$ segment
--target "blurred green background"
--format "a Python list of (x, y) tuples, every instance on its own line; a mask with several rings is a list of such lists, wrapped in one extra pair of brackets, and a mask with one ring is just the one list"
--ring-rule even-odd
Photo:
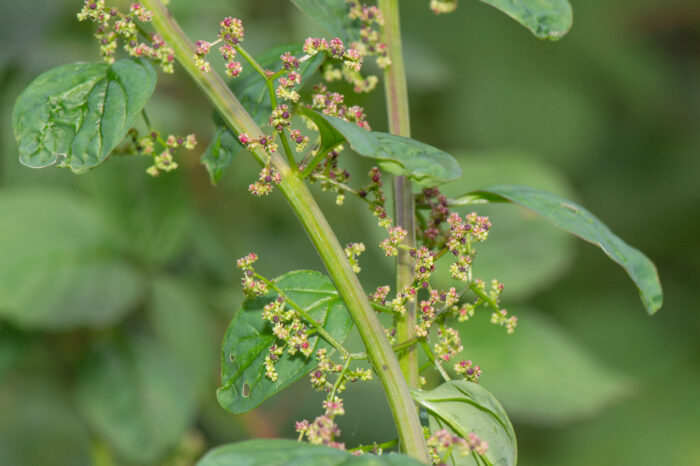
[[(428, 12), (428, 0), (401, 2), (414, 137), (452, 152), (464, 167), (464, 180), (444, 187), (450, 195), (501, 183), (528, 184), (578, 200), (657, 264), (665, 292), (665, 306), (654, 317), (647, 316), (629, 279), (602, 252), (509, 205), (478, 209), (492, 216), (494, 228), (474, 267), (480, 277), (505, 281), (504, 304), (521, 319), (514, 336), (489, 325), (487, 312), (462, 326), (466, 357), (483, 366), (482, 384), (502, 401), (515, 423), (522, 465), (700, 465), (700, 320), (698, 316), (700, 193), (700, 6), (696, 0), (574, 0), (574, 28), (560, 43), (541, 42), (501, 13), (476, 1), (461, 1), (456, 14), (437, 17)], [(219, 347), (225, 328), (242, 299), (233, 260), (253, 250), (261, 255), (259, 270), (270, 277), (300, 268), (324, 269), (278, 192), (266, 199), (254, 199), (245, 189), (257, 170), (251, 158), (241, 154), (215, 189), (197, 160), (213, 134), (212, 109), (180, 69), (174, 76), (159, 75), (159, 87), (147, 108), (156, 127), (167, 133), (197, 133), (201, 143), (195, 152), (180, 157), (182, 170), (153, 180), (144, 173), (148, 160), (116, 157), (84, 176), (57, 169), (33, 170), (20, 166), (11, 128), (11, 111), (17, 95), (42, 71), (67, 62), (99, 60), (91, 25), (76, 23), (75, 14), (82, 2), (74, 0), (1, 1), (0, 112), (0, 454), (1, 465), (191, 464), (209, 447), (250, 437), (293, 435), (293, 421), (320, 413), (320, 398), (302, 381), (247, 415), (233, 416), (216, 405)], [(172, 0), (172, 11), (192, 38), (213, 38), (219, 19), (230, 14), (244, 19), (248, 49), (256, 54), (276, 44), (298, 42), (320, 30), (284, 1)], [(315, 190), (342, 242), (365, 241), (369, 247), (360, 277), (368, 289), (391, 281), (392, 262), (373, 247), (382, 234), (363, 206), (351, 199), (340, 209), (331, 196)], [(382, 392), (375, 383), (349, 387), (341, 427), (347, 444), (391, 439), (393, 429)], [(373, 129), (386, 129), (382, 91), (358, 99), (367, 108)], [(343, 163), (361, 178), (369, 166), (348, 156)]]

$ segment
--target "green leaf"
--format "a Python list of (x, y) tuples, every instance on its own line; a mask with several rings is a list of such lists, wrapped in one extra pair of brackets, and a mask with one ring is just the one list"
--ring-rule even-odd
[(58, 386), (59, 376), (36, 371), (34, 377), (13, 378), (0, 384), (0, 461), (2, 465), (34, 466), (47, 465), (67, 465), (76, 466), (92, 464), (90, 453), (91, 439), (88, 430), (74, 409), (70, 397)]
[(573, 12), (568, 0), (480, 0), (498, 9), (515, 20), (528, 29), (538, 38), (543, 39), (557, 40), (564, 36), (571, 28), (573, 21)]
[(76, 398), (79, 410), (90, 425), (101, 436), (126, 460), (141, 463), (155, 463), (167, 450), (178, 442), (190, 425), (195, 413), (195, 399), (190, 376), (166, 350), (150, 340), (133, 338), (120, 345), (115, 344), (99, 346), (90, 354), (80, 369), (76, 389)]
[(350, 19), (348, 6), (346, 0), (291, 0), (291, 2), (312, 20), (332, 35), (340, 38), (346, 41), (358, 38), (358, 33), (353, 20)]
[[(514, 431), (506, 412), (492, 394), (478, 384), (466, 381), (449, 381), (429, 391), (412, 390), (413, 398), (428, 411), (431, 432), (445, 428), (463, 438), (473, 432), (483, 441), (488, 442), (489, 447), (485, 456), (493, 465), (504, 466), (516, 465), (517, 459), (517, 444)], [(479, 465), (472, 456), (463, 457), (455, 453), (452, 458), (456, 465)]]
[(485, 370), (479, 381), (497, 396), (512, 417), (530, 423), (555, 425), (580, 419), (593, 417), (629, 393), (630, 380), (596, 358), (571, 335), (545, 315), (529, 308), (517, 307), (508, 307), (509, 311), (519, 317), (518, 327), (513, 335), (507, 335), (501, 328), (490, 323), (488, 311), (456, 326), (463, 337), (464, 350), (458, 358), (473, 360)]
[(142, 276), (135, 268), (121, 259), (111, 243), (109, 230), (103, 216), (85, 200), (57, 190), (40, 189), (26, 190), (0, 190), (0, 217), (13, 220), (0, 224), (0, 249), (2, 256), (0, 263), (0, 315), (21, 327), (57, 330), (80, 327), (105, 327), (115, 322), (135, 307), (143, 293)]
[(418, 466), (422, 464), (414, 459), (400, 454), (388, 454), (380, 456), (369, 454), (356, 457), (345, 451), (324, 446), (308, 444), (286, 439), (255, 439), (221, 446), (210, 451), (198, 462), (196, 466), (292, 466), (313, 465), (336, 466), (354, 465), (361, 466)]
[(656, 267), (642, 252), (630, 246), (619, 238), (605, 225), (586, 209), (572, 202), (547, 192), (528, 187), (511, 185), (493, 187), (469, 193), (455, 200), (451, 205), (464, 205), (482, 202), (511, 202), (527, 208), (549, 220), (558, 227), (581, 238), (599, 247), (614, 261), (622, 266), (637, 286), (643, 303), (648, 313), (653, 315), (661, 306), (664, 299)]
[[(563, 276), (574, 263), (576, 249), (575, 238), (549, 225), (526, 209), (514, 209), (509, 205), (500, 203), (472, 207), (481, 215), (489, 216), (493, 224), (488, 240), (478, 245), (478, 252), (474, 259), (475, 275), (488, 281), (496, 277), (506, 286), (503, 298), (508, 301), (521, 300), (549, 288)], [(478, 183), (480, 187), (494, 184), (520, 184), (537, 186), (567, 198), (573, 198), (575, 194), (571, 186), (563, 175), (547, 164), (526, 153), (507, 150), (482, 153), (453, 154), (464, 167), (469, 167), (468, 181), (443, 186), (441, 192), (449, 198), (464, 193), (464, 185)], [(436, 271), (432, 276), (434, 287), (447, 289), (455, 284), (449, 273), (449, 265), (454, 259), (449, 255), (445, 255), (438, 262)]]
[(235, 156), (242, 147), (231, 131), (223, 126), (217, 129), (212, 141), (203, 154), (201, 158), (201, 162), (206, 168), (214, 185), (218, 184), (221, 177), (225, 171), (232, 162)]
[(149, 310), (149, 317), (155, 336), (168, 350), (171, 355), (175, 357), (186, 372), (199, 393), (208, 388), (213, 379), (213, 372), (218, 350), (216, 343), (210, 338), (213, 333), (209, 310), (199, 298), (191, 291), (187, 283), (164, 278), (157, 278), (153, 284), (153, 292)]
[[(263, 307), (277, 297), (276, 293), (271, 293), (263, 297), (246, 300), (236, 314), (228, 328), (223, 341), (222, 358), (222, 386), (217, 393), (219, 403), (226, 409), (234, 413), (247, 412), (311, 371), (318, 363), (314, 353), (308, 359), (299, 353), (290, 357), (286, 352), (280, 359), (275, 366), (279, 376), (276, 382), (270, 381), (265, 375), (264, 360), (270, 346), (278, 340), (273, 334), (271, 324), (262, 318)], [(306, 311), (316, 320), (336, 339), (342, 342), (348, 335), (352, 322), (343, 303), (330, 279), (316, 271), (294, 271), (277, 278), (275, 283), (289, 298)], [(332, 347), (324, 340), (316, 336), (308, 338), (314, 350), (325, 348), (332, 352)]]
[[(305, 112), (319, 128), (322, 138), (323, 147), (332, 146), (332, 142), (340, 138), (346, 139), (354, 151), (362, 156), (379, 160), (380, 167), (392, 174), (408, 176), (420, 186), (434, 186), (458, 179), (462, 176), (461, 168), (455, 159), (445, 152), (423, 143), (408, 138), (375, 131), (368, 131), (352, 123), (336, 117), (324, 115), (314, 112)], [(323, 140), (324, 135), (330, 141)]]
[(13, 114), (14, 135), (18, 143), (21, 163), (33, 168), (40, 168), (57, 164), (62, 167), (69, 167), (76, 173), (83, 172), (103, 162), (124, 137), (155, 89), (156, 73), (148, 61), (126, 59), (110, 65), (102, 63), (78, 63), (65, 65), (45, 72), (33, 81), (17, 100)]

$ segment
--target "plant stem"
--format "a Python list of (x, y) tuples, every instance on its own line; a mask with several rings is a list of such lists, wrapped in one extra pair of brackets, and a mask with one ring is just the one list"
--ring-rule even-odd
[(390, 448), (398, 444), (398, 438), (390, 441), (379, 444), (369, 445), (362, 445), (352, 448), (348, 449), (349, 452), (358, 451), (368, 452), (373, 451), (376, 449), (382, 449)]
[[(425, 463), (429, 461), (422, 430), (412, 398), (398, 362), (385, 334), (384, 329), (371, 306), (368, 298), (344, 253), (342, 247), (316, 202), (305, 184), (278, 153), (271, 155), (271, 162), (282, 176), (282, 181), (278, 186), (302, 224), (322, 259), (360, 334), (371, 362), (377, 373), (387, 397), (403, 450), (409, 455)], [(177, 59), (203, 91), (230, 128), (238, 134), (246, 132), (256, 138), (263, 133), (220, 77), (214, 73), (203, 74), (197, 70), (192, 59), (194, 49), (192, 44), (160, 0), (143, 0), (144, 5), (154, 13), (152, 24), (174, 50)], [(257, 151), (252, 154), (262, 165), (267, 158), (264, 153)]]
[[(403, 61), (399, 11), (399, 0), (379, 0), (378, 5), (384, 17), (384, 24), (381, 31), (381, 39), (388, 49), (391, 63), (384, 72), (384, 84), (390, 133), (410, 138), (410, 122), (405, 70)], [(403, 176), (395, 176), (394, 181), (394, 192), (396, 225), (402, 227), (407, 233), (404, 244), (412, 248), (416, 247), (414, 198), (410, 180)], [(414, 284), (414, 275), (412, 261), (408, 251), (400, 248), (397, 258), (396, 267), (396, 287), (398, 292)], [(409, 387), (419, 387), (418, 356), (416, 347), (412, 346), (405, 351), (399, 354), (399, 362)], [(397, 338), (402, 341), (415, 338), (416, 313), (417, 303), (406, 303), (406, 313), (395, 318)]]

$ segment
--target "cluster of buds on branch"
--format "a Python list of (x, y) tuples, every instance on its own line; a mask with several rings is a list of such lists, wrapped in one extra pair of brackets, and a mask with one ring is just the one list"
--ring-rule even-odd
[(242, 71), (242, 67), (241, 63), (235, 60), (240, 42), (244, 41), (244, 29), (241, 20), (231, 17), (226, 17), (220, 23), (220, 28), (217, 41), (211, 43), (205, 40), (197, 40), (195, 43), (195, 52), (193, 58), (195, 64), (200, 71), (206, 73), (211, 72), (211, 64), (206, 58), (212, 47), (217, 45), (222, 44), (218, 49), (225, 63), (225, 72), (228, 77), (233, 78), (237, 77)]
[(171, 74), (174, 70), (174, 50), (167, 45), (159, 34), (146, 32), (137, 22), (146, 23), (152, 20), (153, 14), (139, 3), (132, 3), (127, 14), (123, 14), (116, 8), (106, 6), (104, 0), (85, 0), (83, 7), (77, 15), (79, 21), (90, 20), (99, 24), (94, 36), (100, 41), (100, 50), (104, 61), (111, 64), (115, 61), (114, 55), (120, 39), (124, 42), (123, 48), (131, 57), (149, 59), (159, 64), (164, 72)]
[(475, 433), (469, 433), (466, 439), (455, 435), (446, 429), (442, 429), (435, 432), (427, 439), (427, 443), (433, 464), (447, 464), (447, 458), (456, 453), (463, 457), (470, 455), (474, 452), (480, 455), (484, 455), (488, 449), (488, 443), (481, 440)]

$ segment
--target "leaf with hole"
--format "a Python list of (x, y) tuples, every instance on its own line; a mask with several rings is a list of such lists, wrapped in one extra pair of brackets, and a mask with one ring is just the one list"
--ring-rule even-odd
[(480, 0), (498, 9), (528, 29), (537, 37), (541, 39), (557, 40), (564, 36), (571, 28), (573, 21), (573, 14), (571, 6), (568, 0)]
[(355, 124), (336, 117), (324, 115), (310, 110), (304, 113), (318, 126), (322, 139), (322, 147), (332, 147), (337, 144), (337, 140), (341, 138), (345, 139), (356, 153), (362, 156), (378, 160), (381, 168), (395, 175), (405, 175), (421, 186), (434, 186), (459, 179), (462, 175), (461, 167), (453, 157), (445, 152), (436, 148), (412, 139), (380, 132), (366, 130)]
[(544, 217), (560, 228), (581, 238), (599, 247), (614, 261), (623, 267), (636, 285), (643, 303), (648, 313), (653, 315), (663, 304), (663, 294), (656, 267), (642, 252), (630, 246), (618, 237), (604, 224), (590, 212), (577, 204), (550, 193), (525, 186), (512, 185), (503, 185), (472, 192), (450, 201), (450, 204), (456, 206), (487, 202), (510, 202), (524, 207)]
[(512, 425), (505, 411), (493, 395), (479, 384), (466, 381), (449, 381), (429, 391), (424, 391), (412, 389), (412, 396), (417, 403), (426, 409), (429, 415), (429, 424), (431, 433), (444, 428), (464, 439), (472, 432), (489, 445), (486, 455), (479, 455), (474, 451), (472, 456), (462, 456), (457, 453), (453, 454), (451, 464), (474, 466), (480, 466), (483, 456), (492, 464), (498, 466), (514, 466), (517, 462), (517, 442)]
[(327, 466), (418, 466), (423, 464), (403, 454), (387, 454), (380, 456), (369, 454), (354, 457), (350, 452), (324, 446), (305, 443), (287, 439), (257, 439), (220, 446), (210, 451), (198, 462), (196, 466), (267, 466), (271, 465), (280, 466), (322, 465)]
[(125, 136), (155, 89), (157, 73), (147, 61), (127, 59), (110, 65), (102, 63), (78, 63), (65, 65), (45, 72), (33, 81), (18, 98), (14, 108), (13, 117), (14, 134), (18, 144), (21, 163), (32, 168), (40, 168), (54, 165), (69, 167), (76, 173), (81, 173), (103, 162)]
[[(217, 393), (219, 403), (226, 409), (234, 413), (247, 412), (311, 371), (318, 363), (315, 353), (320, 348), (327, 348), (331, 353), (332, 349), (329, 343), (317, 336), (311, 336), (309, 340), (314, 352), (308, 359), (299, 353), (291, 356), (285, 352), (275, 366), (279, 376), (276, 382), (272, 382), (265, 374), (264, 361), (269, 349), (277, 340), (273, 334), (271, 324), (262, 317), (264, 306), (276, 298), (278, 294), (271, 292), (265, 296), (244, 301), (228, 328), (224, 337), (222, 353), (222, 386)], [(301, 307), (338, 341), (343, 342), (353, 324), (343, 303), (330, 279), (316, 271), (294, 271), (277, 278), (274, 283), (289, 299)]]

